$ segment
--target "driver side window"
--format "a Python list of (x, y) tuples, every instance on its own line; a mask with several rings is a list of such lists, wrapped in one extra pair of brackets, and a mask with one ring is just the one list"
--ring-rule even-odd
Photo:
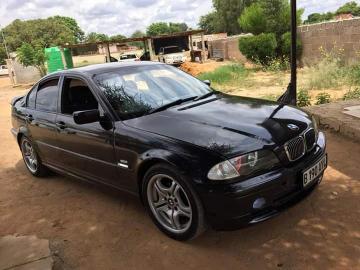
[(98, 103), (96, 99), (90, 89), (86, 83), (79, 79), (73, 78), (65, 78), (64, 81), (61, 102), (61, 114), (67, 114), (72, 115), (74, 112), (79, 111), (98, 109), (99, 107)]

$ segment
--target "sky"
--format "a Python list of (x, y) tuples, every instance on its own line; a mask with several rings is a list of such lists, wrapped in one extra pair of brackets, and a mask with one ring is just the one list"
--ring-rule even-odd
[[(130, 35), (136, 30), (145, 30), (147, 25), (157, 21), (174, 22), (186, 22), (191, 28), (197, 28), (197, 24), (200, 16), (208, 13), (213, 9), (211, 0), (34, 0), (30, 1), (22, 0), (0, 0), (0, 24), (2, 28), (16, 19), (26, 20), (27, 19), (44, 18), (55, 15), (68, 16), (75, 18), (82, 29), (87, 33), (95, 31), (109, 35), (119, 34)], [(309, 14), (316, 12), (321, 12), (333, 11), (350, 0), (328, 0), (324, 1), (314, 0), (298, 0), (298, 6), (305, 8), (305, 17)]]

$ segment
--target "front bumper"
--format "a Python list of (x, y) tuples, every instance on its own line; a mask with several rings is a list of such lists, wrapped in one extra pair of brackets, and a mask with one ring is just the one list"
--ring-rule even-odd
[[(302, 174), (304, 170), (310, 167), (326, 154), (326, 147), (324, 134), (320, 132), (317, 146), (310, 152), (300, 160), (292, 164), (291, 167), (284, 167), (244, 181), (230, 184), (216, 184), (198, 186), (198, 191), (201, 198), (205, 209), (207, 220), (214, 229), (223, 230), (229, 230), (238, 228), (263, 221), (277, 215), (280, 211), (285, 209), (307, 196), (321, 180), (323, 173), (305, 189), (302, 185)], [(255, 201), (260, 202), (262, 206), (259, 208)]]

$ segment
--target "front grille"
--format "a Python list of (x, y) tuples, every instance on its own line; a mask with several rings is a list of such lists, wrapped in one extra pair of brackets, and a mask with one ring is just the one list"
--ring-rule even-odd
[(307, 151), (311, 150), (314, 146), (316, 142), (316, 137), (315, 130), (313, 129), (311, 129), (307, 131), (304, 136), (305, 138), (306, 145)]
[(301, 158), (305, 154), (306, 150), (305, 142), (303, 137), (301, 136), (300, 136), (293, 139), (285, 144), (285, 150), (289, 161), (295, 161)]

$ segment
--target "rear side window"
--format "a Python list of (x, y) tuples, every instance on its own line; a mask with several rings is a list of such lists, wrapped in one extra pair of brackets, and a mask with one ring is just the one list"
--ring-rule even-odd
[(34, 87), (31, 91), (28, 96), (27, 103), (27, 107), (31, 109), (35, 109), (36, 92), (37, 87)]
[(58, 92), (59, 91), (58, 86), (59, 78), (47, 81), (39, 86), (37, 93), (36, 102), (36, 109), (39, 110), (47, 111), (52, 112), (57, 112)]

